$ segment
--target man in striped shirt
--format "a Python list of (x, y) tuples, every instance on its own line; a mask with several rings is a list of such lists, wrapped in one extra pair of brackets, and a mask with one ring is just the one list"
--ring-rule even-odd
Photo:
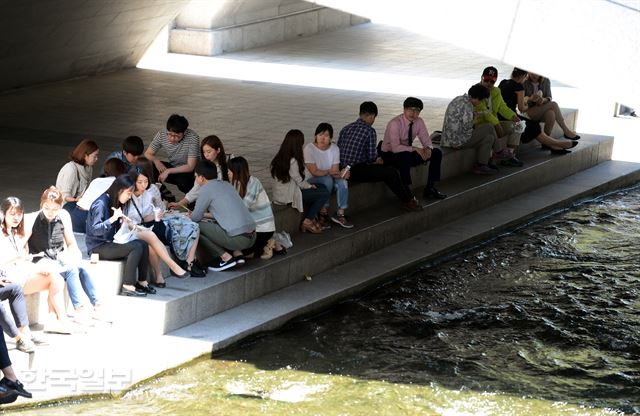
[[(158, 131), (145, 153), (145, 157), (152, 161), (154, 166), (154, 172), (159, 182), (166, 182), (176, 185), (182, 192), (186, 193), (192, 188), (194, 181), (194, 176), (193, 172), (196, 164), (200, 157), (200, 139), (197, 133), (188, 128), (187, 118), (173, 113), (168, 119), (166, 129)], [(166, 154), (168, 161), (161, 161), (156, 154), (162, 149)]]

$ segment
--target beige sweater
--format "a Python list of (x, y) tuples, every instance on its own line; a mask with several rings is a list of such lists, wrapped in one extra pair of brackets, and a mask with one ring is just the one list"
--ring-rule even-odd
[(273, 203), (281, 205), (292, 204), (293, 207), (302, 213), (304, 210), (303, 201), (301, 189), (309, 189), (312, 185), (305, 180), (300, 174), (298, 164), (296, 160), (293, 157), (290, 162), (289, 174), (292, 179), (286, 183), (276, 180), (273, 187)]
[(56, 181), (56, 187), (62, 192), (63, 198), (70, 196), (75, 198), (79, 198), (87, 188), (92, 179), (92, 166), (84, 166), (72, 161), (70, 161), (64, 165), (59, 172)]

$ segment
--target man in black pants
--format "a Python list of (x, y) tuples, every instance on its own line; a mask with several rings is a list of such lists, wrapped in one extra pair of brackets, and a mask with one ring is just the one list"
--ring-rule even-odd
[(410, 211), (416, 211), (422, 208), (405, 188), (396, 169), (376, 162), (377, 156), (377, 138), (376, 131), (372, 126), (379, 111), (375, 103), (368, 101), (360, 105), (359, 117), (356, 121), (345, 126), (340, 132), (337, 144), (340, 150), (340, 160), (341, 170), (350, 165), (350, 170), (347, 177), (353, 182), (378, 182), (383, 181), (400, 200), (403, 204), (404, 208)]
[[(440, 172), (442, 157), (441, 149), (434, 148), (423, 120), (419, 115), (423, 108), (423, 103), (419, 98), (409, 97), (404, 101), (404, 112), (390, 120), (387, 126), (381, 148), (381, 155), (384, 163), (394, 166), (399, 171), (402, 182), (407, 192), (412, 194), (410, 185), (412, 184), (410, 169), (430, 161), (426, 186), (423, 194), (425, 198), (443, 199), (447, 197), (435, 188), (435, 182), (440, 181)], [(414, 147), (413, 142), (417, 135), (423, 147)]]

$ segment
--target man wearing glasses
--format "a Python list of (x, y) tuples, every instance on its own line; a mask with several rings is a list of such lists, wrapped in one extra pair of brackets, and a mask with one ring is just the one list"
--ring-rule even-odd
[[(423, 195), (426, 198), (443, 199), (447, 197), (436, 189), (435, 184), (440, 180), (442, 153), (440, 149), (434, 147), (423, 119), (418, 116), (423, 108), (423, 103), (420, 99), (413, 97), (408, 97), (403, 104), (404, 109), (403, 113), (391, 119), (387, 125), (381, 147), (381, 155), (384, 163), (394, 166), (399, 172), (404, 186), (409, 194), (413, 195), (410, 185), (412, 184), (410, 168), (429, 162), (427, 182)], [(423, 147), (412, 146), (416, 135)]]
[[(173, 113), (167, 121), (166, 130), (160, 130), (155, 136), (145, 153), (145, 157), (152, 161), (154, 166), (154, 174), (159, 182), (167, 182), (177, 186), (185, 194), (193, 187), (193, 172), (199, 157), (200, 150), (199, 145), (200, 139), (197, 133), (188, 128), (189, 123), (185, 117)], [(163, 186), (163, 199), (174, 202), (176, 198)], [(162, 148), (167, 155), (168, 161), (161, 161), (157, 156), (157, 152)]]
[[(520, 133), (515, 133), (515, 123), (521, 122), (516, 113), (512, 111), (504, 101), (501, 94), (501, 90), (495, 85), (498, 75), (497, 68), (490, 66), (484, 69), (479, 83), (490, 90), (490, 97), (482, 101), (474, 107), (474, 111), (478, 116), (475, 121), (476, 126), (487, 123), (491, 125), (495, 128), (498, 139), (499, 147), (504, 147), (504, 149), (493, 156), (500, 160), (503, 165), (520, 167), (524, 164), (515, 156), (515, 151), (520, 143)], [(502, 116), (505, 121), (499, 121), (498, 115)]]

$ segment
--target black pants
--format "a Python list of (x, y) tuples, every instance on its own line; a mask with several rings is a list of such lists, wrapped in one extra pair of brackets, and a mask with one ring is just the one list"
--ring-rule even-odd
[(29, 325), (26, 304), (24, 297), (24, 293), (20, 285), (13, 283), (5, 283), (0, 288), (0, 301), (8, 300), (11, 314), (13, 318), (9, 316), (9, 313), (3, 305), (0, 305), (0, 324), (5, 333), (6, 333), (13, 338), (19, 335), (18, 327), (25, 327)]
[(254, 253), (257, 258), (262, 255), (263, 250), (266, 245), (267, 241), (273, 236), (274, 232), (272, 231), (270, 232), (256, 232), (256, 239), (252, 247), (242, 250), (243, 255), (248, 255)]
[(412, 194), (407, 192), (407, 191), (403, 185), (398, 172), (394, 167), (381, 164), (358, 164), (353, 166), (350, 171), (350, 181), (357, 182), (384, 182), (387, 186), (398, 198), (402, 202), (407, 202), (412, 198)]
[(101, 259), (108, 260), (119, 260), (126, 259), (124, 274), (124, 279), (123, 283), (132, 285), (137, 281), (147, 281), (149, 258), (149, 248), (146, 242), (139, 240), (133, 240), (125, 244), (119, 244), (111, 242), (103, 244), (93, 249), (92, 253), (98, 253)]
[[(169, 174), (165, 182), (176, 185), (180, 191), (186, 194), (190, 191), (193, 186), (195, 178), (193, 172), (185, 172), (181, 173)], [(155, 178), (158, 178), (159, 174), (160, 174), (155, 165), (156, 164), (152, 164)], [(174, 167), (173, 165), (165, 161), (161, 162), (168, 168)]]
[(3, 335), (0, 340), (0, 369), (3, 369), (8, 367), (12, 365), (4, 337)]
[(442, 153), (440, 149), (432, 149), (431, 157), (425, 161), (416, 151), (408, 152), (400, 152), (396, 153), (390, 152), (382, 152), (382, 156), (384, 163), (395, 167), (399, 172), (403, 184), (410, 192), (410, 185), (412, 184), (411, 175), (411, 168), (417, 166), (430, 162), (427, 177), (427, 181), (426, 190), (434, 186), (434, 183), (440, 180), (441, 163), (442, 159)]

